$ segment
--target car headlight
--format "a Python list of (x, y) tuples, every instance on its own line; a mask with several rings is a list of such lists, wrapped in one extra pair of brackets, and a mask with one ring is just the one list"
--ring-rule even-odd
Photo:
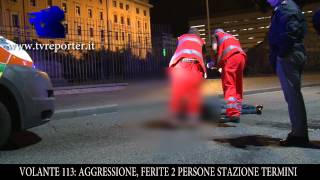
[(38, 71), (38, 74), (42, 77), (47, 80), (50, 80), (49, 75), (47, 73), (42, 71)]

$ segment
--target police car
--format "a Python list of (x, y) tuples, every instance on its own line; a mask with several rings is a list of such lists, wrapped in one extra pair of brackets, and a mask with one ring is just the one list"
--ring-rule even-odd
[(46, 73), (36, 69), (31, 58), (26, 51), (22, 49), (15, 43), (1, 36), (0, 37), (0, 147), (6, 144), (12, 133), (18, 131), (31, 128), (43, 124), (47, 122), (54, 112), (54, 96), (53, 89), (50, 78)]

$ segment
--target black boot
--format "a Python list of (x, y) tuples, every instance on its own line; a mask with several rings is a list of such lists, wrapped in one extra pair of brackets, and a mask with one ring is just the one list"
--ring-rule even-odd
[(262, 111), (264, 107), (262, 106), (264, 105), (257, 105), (256, 107), (256, 111), (257, 115), (262, 115)]
[(280, 145), (286, 147), (306, 147), (310, 146), (310, 142), (308, 136), (304, 137), (292, 136), (290, 133), (287, 138), (283, 140), (280, 141)]

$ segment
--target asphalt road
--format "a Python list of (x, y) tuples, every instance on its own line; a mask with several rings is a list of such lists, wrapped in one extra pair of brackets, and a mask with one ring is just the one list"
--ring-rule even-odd
[(219, 164), (224, 163), (255, 163), (259, 164), (270, 163), (281, 164), (320, 163), (320, 86), (304, 88), (303, 90), (308, 111), (310, 138), (316, 146), (309, 148), (286, 148), (278, 146), (278, 139), (286, 137), (289, 130), (289, 125), (287, 108), (283, 97), (282, 92), (271, 92), (245, 96), (246, 102), (252, 104), (264, 104), (265, 110), (263, 116), (251, 115), (243, 116), (241, 124), (231, 124), (221, 125), (214, 123), (203, 123), (198, 129), (187, 129), (171, 130), (164, 127), (160, 120), (166, 116), (166, 107), (158, 106), (146, 106), (145, 108), (133, 109), (106, 114), (69, 119), (54, 120), (45, 125), (17, 134), (14, 139), (14, 143), (0, 151), (0, 164), (23, 163), (46, 163), (87, 163), (92, 164), (101, 163), (105, 164), (114, 163), (170, 163), (201, 163)]

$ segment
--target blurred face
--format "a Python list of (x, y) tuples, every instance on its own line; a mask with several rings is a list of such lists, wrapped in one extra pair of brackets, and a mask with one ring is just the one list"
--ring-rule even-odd
[(281, 0), (267, 0), (269, 4), (273, 7), (277, 6), (280, 1), (281, 3)]

